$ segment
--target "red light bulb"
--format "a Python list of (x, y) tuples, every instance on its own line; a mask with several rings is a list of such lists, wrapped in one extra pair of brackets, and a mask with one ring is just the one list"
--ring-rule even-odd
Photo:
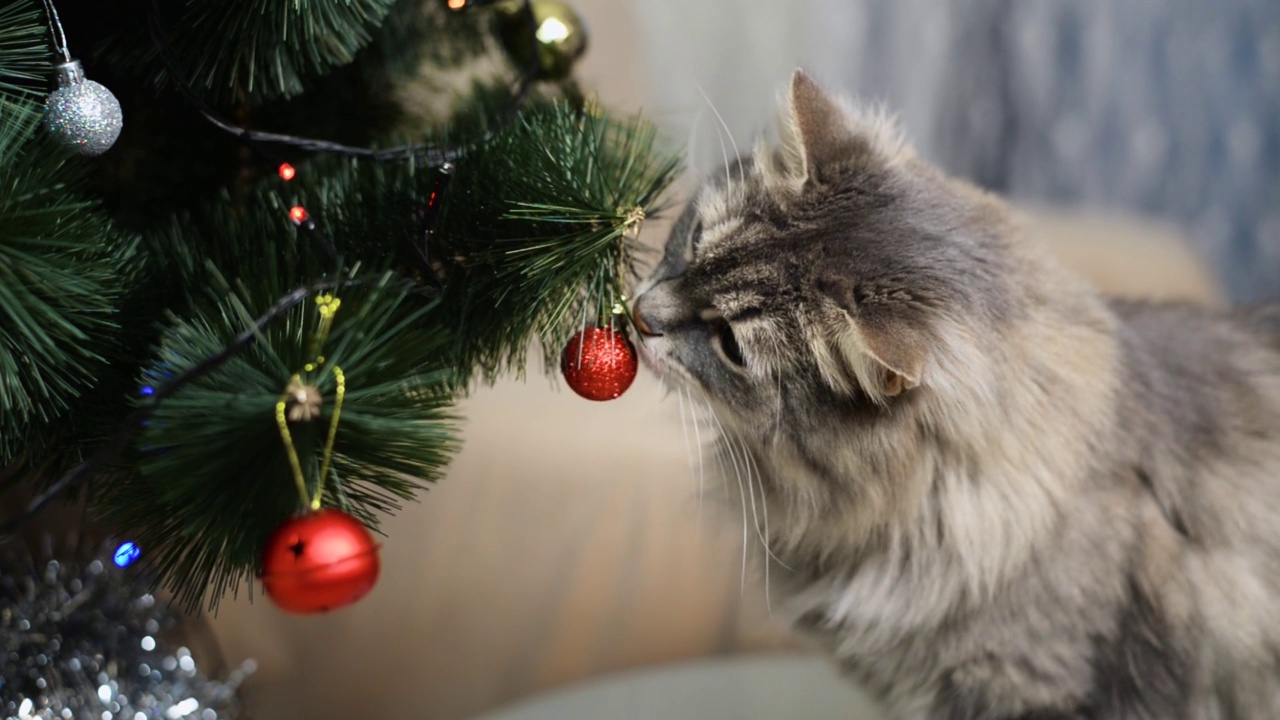
[(300, 224), (308, 219), (308, 213), (304, 207), (300, 206), (295, 206), (290, 209), (289, 214), (290, 217), (295, 223)]
[(292, 180), (296, 175), (296, 169), (290, 164), (288, 162), (279, 164), (278, 173), (283, 180), (288, 181)]

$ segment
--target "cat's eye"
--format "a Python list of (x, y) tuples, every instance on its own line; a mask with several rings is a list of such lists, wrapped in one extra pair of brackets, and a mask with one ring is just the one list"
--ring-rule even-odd
[(710, 324), (713, 336), (722, 356), (730, 363), (744, 369), (747, 365), (741, 348), (730, 324), (721, 318), (715, 318)]

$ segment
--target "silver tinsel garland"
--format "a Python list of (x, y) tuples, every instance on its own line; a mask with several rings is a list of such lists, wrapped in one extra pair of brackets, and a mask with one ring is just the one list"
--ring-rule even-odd
[(221, 680), (207, 677), (200, 665), (209, 659), (198, 657), (180, 641), (169, 641), (179, 626), (179, 616), (152, 595), (137, 570), (116, 568), (105, 551), (86, 560), (73, 558), (35, 560), (23, 550), (0, 554), (0, 718), (7, 720), (213, 720), (242, 717), (235, 689), (253, 669), (251, 661)]

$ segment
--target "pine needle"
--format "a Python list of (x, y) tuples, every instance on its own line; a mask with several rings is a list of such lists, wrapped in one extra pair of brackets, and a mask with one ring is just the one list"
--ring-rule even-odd
[(0, 96), (6, 93), (14, 98), (37, 98), (47, 82), (51, 72), (46, 26), (42, 24), (42, 17), (38, 5), (13, 2), (0, 7)]
[(115, 339), (118, 328), (114, 316), (124, 286), (123, 277), (130, 246), (101, 212), (70, 189), (81, 181), (78, 170), (63, 153), (35, 129), (40, 113), (34, 104), (0, 102), (0, 467), (22, 456), (29, 462), (38, 461), (42, 444), (40, 439), (94, 382)]

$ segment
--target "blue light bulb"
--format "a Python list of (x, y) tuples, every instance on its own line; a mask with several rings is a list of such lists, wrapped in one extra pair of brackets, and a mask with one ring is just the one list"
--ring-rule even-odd
[(131, 541), (125, 541), (118, 546), (113, 557), (114, 562), (118, 567), (123, 568), (127, 567), (135, 562), (141, 556), (141, 550), (136, 544)]

